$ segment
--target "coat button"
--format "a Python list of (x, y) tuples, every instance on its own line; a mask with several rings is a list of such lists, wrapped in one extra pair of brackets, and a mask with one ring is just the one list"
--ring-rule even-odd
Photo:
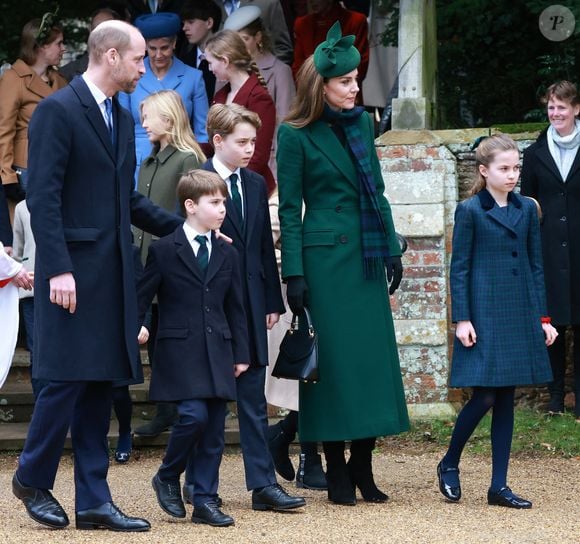
[(205, 291), (206, 293), (210, 291), (210, 288), (209, 287), (205, 287)]
[(205, 310), (208, 314), (210, 312), (210, 308), (207, 306), (206, 305)]
[(335, 207), (335, 210), (337, 213), (341, 213), (342, 209), (342, 206), (339, 205)]
[(341, 235), (339, 238), (339, 242), (343, 244), (349, 243), (348, 242), (348, 237), (345, 235)]
[(249, 273), (248, 275), (248, 279), (252, 279), (253, 276), (252, 273)]
[(568, 245), (566, 241), (565, 241), (561, 243), (562, 247), (567, 247), (567, 245)]
[(519, 273), (517, 269), (512, 269), (512, 273), (514, 276), (518, 276)]
[(564, 222), (568, 221), (567, 220), (567, 217), (565, 216), (563, 216), (559, 219)]
[(560, 194), (559, 192), (560, 196), (565, 196), (565, 192), (560, 192)]
[(207, 333), (211, 334), (212, 332), (212, 328), (210, 326), (206, 327), (206, 329)]
[(512, 238), (516, 238), (517, 236), (515, 232), (510, 232), (509, 235)]
[(513, 251), (512, 254), (513, 257), (517, 257), (518, 256), (518, 252), (517, 251)]

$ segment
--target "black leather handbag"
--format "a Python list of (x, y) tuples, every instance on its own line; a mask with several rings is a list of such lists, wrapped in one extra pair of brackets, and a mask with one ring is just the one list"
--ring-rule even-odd
[(292, 322), (281, 343), (279, 354), (272, 372), (273, 377), (297, 380), (309, 383), (315, 383), (319, 381), (317, 336), (314, 330), (308, 309), (304, 307), (302, 314), (293, 314)]

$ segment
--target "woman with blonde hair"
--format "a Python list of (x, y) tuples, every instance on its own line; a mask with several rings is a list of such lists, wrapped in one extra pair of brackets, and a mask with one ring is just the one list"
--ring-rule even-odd
[[(39, 101), (67, 85), (67, 81), (54, 68), (60, 64), (65, 49), (62, 29), (55, 21), (56, 14), (46, 13), (42, 19), (34, 19), (25, 24), (22, 31), (19, 57), (0, 79), (0, 174), (7, 198), (14, 200), (21, 200), (27, 186), (26, 174), (28, 154), (28, 124)], [(53, 138), (54, 134), (48, 134), (47, 138)]]
[[(137, 189), (154, 203), (169, 211), (178, 211), (176, 192), (177, 183), (184, 173), (197, 168), (205, 161), (205, 157), (193, 134), (188, 115), (181, 97), (175, 90), (164, 90), (150, 95), (142, 101), (139, 107), (141, 123), (153, 147), (152, 154), (143, 161), (139, 173)], [(131, 452), (131, 429), (130, 425), (131, 403), (126, 384), (120, 384), (114, 390), (115, 409), (119, 422), (119, 440), (115, 455), (117, 462), (127, 462)], [(173, 404), (158, 404), (157, 413), (151, 421), (135, 430), (138, 435), (155, 436), (173, 424), (176, 412)], [(149, 246), (153, 239), (151, 235), (141, 230), (134, 229), (134, 242), (138, 249), (143, 265), (147, 257)], [(153, 355), (157, 326), (157, 306), (154, 302), (152, 306), (148, 348), (149, 362), (153, 361)]]
[(255, 152), (247, 168), (265, 177), (269, 195), (276, 185), (269, 163), (274, 132), (276, 124), (276, 108), (258, 68), (248, 51), (244, 42), (238, 33), (231, 30), (222, 30), (211, 37), (207, 42), (205, 48), (205, 54), (210, 69), (215, 75), (217, 79), (227, 83), (214, 96), (213, 103), (229, 104), (236, 103), (258, 114), (261, 120), (261, 127), (257, 133)]

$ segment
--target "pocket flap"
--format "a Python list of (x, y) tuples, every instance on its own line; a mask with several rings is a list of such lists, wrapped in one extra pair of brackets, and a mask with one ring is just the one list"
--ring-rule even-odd
[(79, 228), (64, 228), (64, 237), (67, 242), (86, 241), (96, 241), (101, 230), (97, 228), (85, 227), (81, 227)]
[(321, 231), (303, 232), (303, 247), (314, 246), (332, 246), (336, 244), (334, 231)]
[(157, 333), (157, 339), (170, 338), (187, 338), (188, 334), (188, 328), (166, 328), (164, 329), (160, 329)]

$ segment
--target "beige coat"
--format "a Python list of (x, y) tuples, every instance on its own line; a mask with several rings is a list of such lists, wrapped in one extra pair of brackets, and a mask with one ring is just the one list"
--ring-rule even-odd
[(67, 85), (67, 81), (55, 70), (49, 68), (49, 84), (42, 80), (32, 69), (28, 64), (19, 59), (0, 77), (0, 175), (3, 184), (17, 183), (17, 176), (13, 166), (17, 166), (23, 168), (27, 168), (28, 140), (28, 126), (32, 115), (38, 103), (44, 98)]

